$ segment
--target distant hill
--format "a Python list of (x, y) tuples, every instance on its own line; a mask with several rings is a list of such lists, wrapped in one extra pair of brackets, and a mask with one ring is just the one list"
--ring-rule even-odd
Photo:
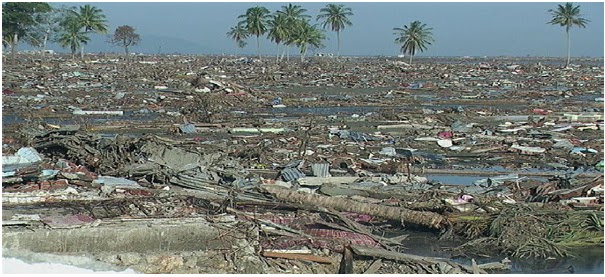
[[(176, 53), (183, 54), (219, 54), (223, 52), (218, 49), (210, 47), (187, 40), (172, 37), (147, 34), (141, 34), (141, 41), (139, 45), (129, 47), (130, 52), (150, 54), (172, 54)], [(92, 53), (97, 53), (101, 52), (106, 53), (123, 53), (123, 48), (116, 46), (107, 42), (107, 37), (103, 35), (96, 35), (91, 35), (91, 40), (85, 47), (85, 52)], [(61, 48), (58, 44), (50, 43), (47, 48), (48, 49), (60, 53), (69, 53), (69, 48)], [(33, 48), (27, 45), (20, 45), (18, 48), (19, 51), (28, 50), (32, 50)]]

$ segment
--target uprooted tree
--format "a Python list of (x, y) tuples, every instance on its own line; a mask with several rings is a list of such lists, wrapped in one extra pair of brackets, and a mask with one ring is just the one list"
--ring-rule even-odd
[(136, 33), (134, 28), (128, 25), (124, 25), (116, 28), (115, 33), (109, 36), (109, 42), (117, 46), (124, 48), (126, 54), (130, 54), (129, 53), (128, 47), (136, 45), (140, 42), (140, 35)]

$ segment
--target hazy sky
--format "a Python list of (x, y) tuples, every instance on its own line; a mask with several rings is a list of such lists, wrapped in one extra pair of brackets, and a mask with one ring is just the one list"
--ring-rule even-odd
[[(341, 32), (341, 55), (397, 55), (400, 47), (394, 43), (395, 36), (392, 29), (418, 20), (433, 28), (434, 43), (420, 56), (527, 56), (566, 56), (565, 32), (563, 27), (546, 24), (550, 19), (549, 9), (555, 9), (559, 3), (526, 3), (520, 2), (498, 3), (493, 2), (479, 3), (425, 3), (392, 2), (382, 3), (360, 2), (341, 2), (352, 9), (354, 15), (351, 19), (353, 25)], [(152, 38), (148, 35), (186, 40), (200, 46), (199, 54), (235, 53), (235, 44), (225, 33), (238, 22), (237, 16), (245, 13), (247, 8), (257, 5), (264, 6), (273, 12), (289, 2), (168, 3), (156, 2), (90, 2), (106, 14), (110, 31), (121, 25), (131, 25), (141, 34), (144, 45), (149, 49), (161, 43), (156, 37)], [(591, 21), (585, 29), (575, 28), (571, 29), (572, 47), (572, 56), (582, 56), (603, 57), (604, 41), (604, 2), (580, 2), (582, 16)], [(314, 20), (320, 9), (330, 2), (290, 2), (304, 7)], [(336, 52), (336, 34), (328, 29), (326, 47), (319, 52)], [(276, 46), (265, 39), (261, 39), (261, 53), (272, 55), (276, 54)], [(253, 37), (240, 53), (256, 54), (256, 42)], [(81, 1), (68, 3), (54, 3), (54, 5), (82, 5)], [(89, 51), (101, 51), (90, 45)], [(121, 51), (114, 47), (112, 51)]]

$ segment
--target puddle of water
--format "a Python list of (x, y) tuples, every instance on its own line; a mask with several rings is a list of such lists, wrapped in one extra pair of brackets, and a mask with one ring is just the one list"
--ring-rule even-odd
[(361, 106), (363, 107), (288, 107), (276, 109), (270, 109), (263, 111), (270, 113), (283, 113), (290, 116), (295, 115), (307, 115), (311, 114), (316, 115), (321, 115), (346, 114), (364, 114), (370, 112), (379, 112), (382, 107)]
[(472, 170), (478, 172), (501, 172), (505, 174), (517, 172), (535, 173), (546, 172), (556, 172), (561, 175), (565, 175), (567, 173), (582, 173), (586, 172), (587, 173), (596, 172), (593, 168), (589, 168), (585, 170), (579, 169), (576, 171), (555, 170), (549, 167), (545, 168), (530, 168), (508, 169), (501, 166), (495, 165), (494, 166), (481, 168), (480, 167), (474, 168), (475, 167), (469, 168), (457, 168), (460, 169)]
[(436, 174), (432, 174), (426, 176), (429, 180), (441, 182), (441, 183), (451, 185), (462, 185), (464, 186), (473, 185), (473, 182), (481, 179), (488, 178), (488, 176), (475, 176), (453, 175), (446, 175)]
[(282, 117), (276, 118), (278, 117), (272, 117), (274, 118), (269, 118), (263, 119), (266, 121), (264, 122), (271, 123), (286, 122), (290, 122), (295, 121), (301, 119), (298, 117)]
[(555, 260), (513, 260), (512, 269), (509, 273), (514, 274), (520, 273), (545, 274), (570, 274), (569, 268), (572, 267), (574, 274), (604, 274), (604, 257), (603, 248), (598, 246), (593, 246), (580, 249), (571, 250), (570, 253), (575, 257), (571, 257)]
[[(310, 115), (308, 114), (319, 115), (350, 114), (363, 114), (371, 112), (379, 112), (384, 109), (392, 110), (393, 109), (397, 112), (402, 112), (414, 110), (420, 106), (423, 108), (438, 110), (449, 108), (456, 108), (460, 107), (465, 108), (480, 108), (486, 106), (479, 104), (440, 104), (436, 105), (426, 104), (420, 104), (414, 107), (392, 106), (344, 106), (314, 107), (296, 107), (274, 108), (267, 108), (260, 111), (264, 113), (275, 114), (285, 114), (290, 116), (295, 115)], [(524, 105), (517, 105), (511, 104), (509, 105), (502, 105), (499, 107), (511, 109), (521, 107)], [(434, 97), (430, 100), (436, 100)]]
[(590, 102), (596, 103), (600, 103), (594, 100), (598, 97), (603, 97), (603, 95), (601, 94), (582, 94), (580, 95), (576, 95), (569, 98), (570, 100), (592, 103)]
[[(512, 259), (512, 267), (510, 271), (501, 272), (507, 274), (569, 274), (568, 268), (572, 266), (575, 274), (604, 274), (604, 258), (603, 247), (594, 246), (577, 249), (570, 249), (571, 257), (553, 260), (535, 259)], [(412, 231), (408, 230), (389, 235), (393, 236), (405, 234), (410, 235), (404, 244), (407, 249), (402, 252), (417, 255), (434, 257), (449, 258), (455, 253), (446, 250), (462, 245), (465, 241), (444, 241), (438, 240), (438, 235), (433, 233)], [(498, 262), (504, 259), (506, 256), (495, 256), (488, 258), (474, 258), (479, 263)], [(470, 265), (470, 258), (453, 258), (452, 260), (462, 264)]]
[(565, 86), (544, 86), (546, 87), (542, 87), (542, 91), (567, 91), (569, 88)]

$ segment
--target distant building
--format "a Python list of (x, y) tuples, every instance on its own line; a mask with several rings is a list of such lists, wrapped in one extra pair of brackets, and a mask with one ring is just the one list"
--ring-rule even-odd
[(24, 51), (20, 51), (17, 53), (30, 54), (49, 54), (54, 55), (55, 53), (55, 51), (53, 50), (22, 50)]
[(315, 56), (318, 57), (332, 57), (334, 56), (333, 53), (316, 53)]

